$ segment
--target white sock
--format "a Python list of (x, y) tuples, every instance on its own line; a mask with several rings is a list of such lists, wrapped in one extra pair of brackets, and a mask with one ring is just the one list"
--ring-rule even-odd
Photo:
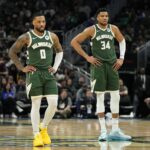
[(34, 136), (38, 134), (39, 134), (39, 130), (40, 116), (40, 111), (39, 113), (41, 102), (41, 97), (39, 96), (35, 96), (31, 97), (32, 102), (31, 115), (31, 120), (33, 131)]
[(103, 118), (99, 118), (100, 128), (101, 126), (101, 131), (106, 131), (107, 130), (106, 127), (105, 119)]
[(117, 118), (112, 118), (112, 130), (116, 130), (119, 129), (119, 119)]
[(48, 106), (45, 112), (43, 122), (42, 120), (42, 125), (41, 123), (42, 128), (47, 128), (48, 126), (48, 125), (52, 119), (55, 113), (57, 108), (58, 96), (59, 95), (50, 95), (46, 96), (48, 104)]

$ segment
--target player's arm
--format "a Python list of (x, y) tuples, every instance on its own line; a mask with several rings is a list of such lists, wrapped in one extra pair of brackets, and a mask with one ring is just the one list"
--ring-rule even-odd
[(101, 64), (100, 61), (92, 56), (90, 56), (85, 52), (81, 46), (81, 43), (90, 38), (92, 38), (95, 32), (95, 30), (93, 26), (91, 27), (86, 28), (83, 32), (80, 33), (72, 39), (71, 44), (71, 45), (77, 53), (83, 57), (90, 63), (94, 65), (99, 65)]
[(57, 70), (62, 60), (63, 56), (63, 50), (58, 37), (56, 34), (52, 33), (51, 32), (51, 36), (53, 41), (54, 47), (54, 51), (55, 49), (56, 55), (54, 60), (54, 64), (52, 68), (51, 66), (49, 69), (49, 72), (51, 72), (55, 73)]
[(122, 34), (117, 26), (113, 25), (112, 26), (112, 30), (114, 34), (116, 39), (119, 43), (120, 57), (121, 58), (117, 59), (117, 61), (114, 65), (114, 69), (117, 70), (121, 67), (124, 61), (124, 59), (126, 48), (126, 44), (124, 36)]
[(23, 47), (28, 45), (29, 41), (29, 37), (27, 33), (26, 33), (22, 35), (15, 41), (15, 42), (11, 47), (9, 51), (9, 56), (14, 63), (18, 69), (24, 72), (35, 71), (35, 68), (32, 66), (24, 67), (21, 63), (19, 59), (17, 54), (20, 53)]

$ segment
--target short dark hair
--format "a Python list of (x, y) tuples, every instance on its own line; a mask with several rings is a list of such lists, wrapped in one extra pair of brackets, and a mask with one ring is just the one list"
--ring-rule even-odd
[(101, 8), (97, 10), (96, 15), (96, 16), (101, 12), (108, 12), (109, 15), (109, 12), (107, 8)]
[(40, 12), (36, 12), (32, 15), (32, 19), (33, 21), (36, 17), (40, 16), (44, 16), (44, 14)]

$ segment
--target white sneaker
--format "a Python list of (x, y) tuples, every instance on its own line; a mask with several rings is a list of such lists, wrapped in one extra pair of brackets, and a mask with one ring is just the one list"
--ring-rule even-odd
[(107, 139), (107, 131), (103, 130), (102, 130), (100, 135), (98, 139), (100, 141), (106, 141)]
[(119, 129), (115, 130), (112, 130), (108, 136), (108, 140), (111, 141), (111, 140), (122, 141), (128, 141), (132, 139), (132, 137), (128, 135), (126, 135)]
[(18, 118), (15, 114), (16, 113), (12, 113), (11, 117), (15, 119)]

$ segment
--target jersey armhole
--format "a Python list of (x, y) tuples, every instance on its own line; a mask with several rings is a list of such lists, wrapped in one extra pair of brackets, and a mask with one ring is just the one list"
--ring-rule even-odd
[(31, 47), (30, 46), (32, 42), (32, 40), (30, 32), (27, 32), (27, 33), (29, 36), (29, 45), (28, 43), (27, 47)]
[(110, 23), (110, 29), (113, 36), (115, 37), (115, 35), (113, 31), (112, 30), (112, 25)]
[(91, 39), (94, 39), (96, 35), (96, 28), (94, 24), (93, 26), (95, 31), (94, 34)]
[(49, 31), (48, 30), (49, 37), (52, 43), (53, 45), (54, 43), (51, 36), (51, 32)]

